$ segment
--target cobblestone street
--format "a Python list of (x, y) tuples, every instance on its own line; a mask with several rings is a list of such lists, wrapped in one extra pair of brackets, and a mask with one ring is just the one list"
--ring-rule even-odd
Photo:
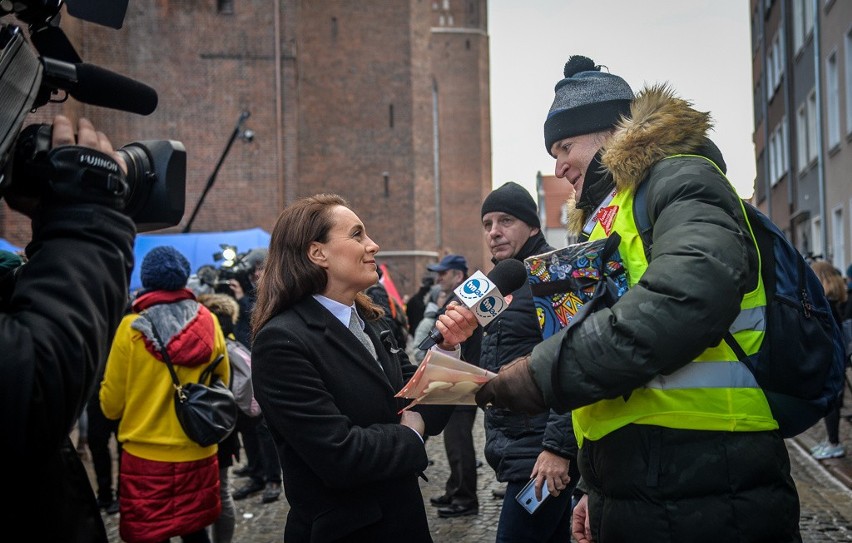
[[(808, 454), (809, 447), (824, 437), (824, 426), (820, 423), (794, 440), (787, 440), (793, 469), (793, 474), (801, 499), (801, 528), (804, 543), (852, 542), (852, 490), (839, 479), (852, 462), (849, 457), (819, 463)], [(428, 482), (420, 481), (434, 543), (477, 543), (494, 541), (502, 501), (492, 497), (491, 491), (503, 487), (494, 478), (493, 471), (487, 464), (478, 469), (478, 482), (480, 505), (479, 515), (447, 519), (438, 518), (435, 507), (429, 505), (428, 498), (443, 493), (443, 486), (448, 476), (448, 470), (442, 436), (428, 439), (427, 450), (434, 464), (427, 469)], [(279, 501), (271, 504), (261, 504), (259, 494), (237, 502), (237, 522), (234, 543), (281, 543), (288, 507), (283, 495)], [(111, 543), (119, 543), (118, 530), (118, 515), (104, 516)], [(481, 410), (473, 429), (478, 452), (485, 446)], [(841, 422), (841, 433), (848, 450), (852, 454), (852, 425), (844, 418)], [(848, 400), (842, 415), (852, 415)], [(244, 480), (236, 478), (237, 484)]]

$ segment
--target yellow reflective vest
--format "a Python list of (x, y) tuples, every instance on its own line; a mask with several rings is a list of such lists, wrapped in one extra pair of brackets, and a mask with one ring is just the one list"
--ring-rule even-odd
[[(718, 345), (708, 348), (691, 362), (669, 375), (659, 375), (640, 388), (633, 390), (626, 400), (622, 397), (599, 401), (572, 411), (574, 429), (579, 445), (586, 439), (597, 440), (628, 424), (647, 424), (680, 429), (730, 431), (764, 431), (777, 429), (778, 425), (772, 416), (766, 398), (749, 369), (740, 361), (725, 342), (721, 341)], [(623, 191), (613, 196), (607, 207), (616, 210), (610, 229), (621, 236), (619, 251), (628, 274), (630, 288), (637, 283), (648, 267), (643, 243), (634, 221), (632, 192)], [(761, 278), (756, 288), (745, 295), (740, 305), (740, 313), (729, 329), (747, 355), (757, 352), (764, 336), (766, 296)], [(591, 230), (590, 241), (607, 237), (606, 231), (598, 221)]]

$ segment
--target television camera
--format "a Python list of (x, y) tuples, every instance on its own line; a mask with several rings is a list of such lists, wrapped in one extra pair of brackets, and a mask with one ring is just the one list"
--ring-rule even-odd
[(210, 265), (202, 266), (196, 274), (200, 282), (210, 288), (215, 292), (234, 296), (234, 292), (230, 286), (230, 280), (234, 279), (238, 281), (244, 293), (250, 293), (254, 287), (252, 280), (252, 275), (258, 267), (263, 265), (267, 251), (263, 248), (257, 248), (240, 253), (235, 245), (220, 244), (221, 251), (217, 252), (212, 255), (215, 262), (219, 263), (218, 268)]
[[(0, 0), (0, 147), (0, 197), (12, 190), (17, 196), (39, 197), (59, 167), (49, 156), (51, 125), (39, 124), (21, 128), (27, 115), (49, 102), (62, 102), (69, 95), (83, 103), (146, 115), (153, 112), (157, 105), (157, 91), (142, 83), (83, 61), (59, 26), (60, 10), (64, 4), (69, 15), (86, 21), (118, 29), (124, 22), (128, 0)], [(150, 140), (130, 143), (117, 150), (127, 164), (126, 186), (109, 187), (124, 204), (124, 211), (136, 224), (138, 231), (147, 231), (177, 225), (183, 216), (185, 203), (186, 152), (182, 142), (170, 140)], [(27, 25), (29, 41), (20, 26), (12, 23), (15, 19)]]

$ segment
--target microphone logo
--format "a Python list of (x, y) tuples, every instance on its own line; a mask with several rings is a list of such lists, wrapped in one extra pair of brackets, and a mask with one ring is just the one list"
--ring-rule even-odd
[(495, 317), (502, 312), (506, 305), (505, 301), (501, 297), (492, 296), (488, 296), (481, 301), (476, 308), (475, 313), (484, 316)]
[(462, 299), (472, 301), (481, 298), (491, 290), (492, 286), (489, 281), (476, 277), (472, 277), (467, 280), (457, 292), (457, 293)]

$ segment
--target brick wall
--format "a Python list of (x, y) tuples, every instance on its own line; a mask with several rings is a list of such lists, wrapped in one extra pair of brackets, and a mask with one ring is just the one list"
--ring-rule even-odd
[[(45, 118), (62, 109), (87, 116), (119, 146), (139, 139), (174, 139), (184, 142), (188, 155), (185, 222), (166, 231), (178, 232), (189, 218), (244, 110), (252, 112), (245, 125), (256, 133), (252, 143), (235, 140), (193, 224), (193, 232), (261, 227), (270, 232), (282, 207), (295, 198), (325, 191), (336, 192), (348, 199), (386, 255), (383, 259), (403, 295), (416, 290), (426, 265), (436, 259), (429, 254), (450, 250), (464, 254), (476, 268), (487, 262), (478, 217), (480, 203), (491, 187), (486, 0), (452, 1), (454, 26), (441, 29), (435, 23), (444, 3), (421, 0), (380, 1), (322, 0), (244, 0), (233, 2), (234, 14), (219, 13), (217, 0), (156, 0), (131, 2), (123, 28), (117, 31), (65, 17), (62, 23), (83, 59), (150, 84), (159, 92), (159, 107), (151, 116), (141, 116), (68, 102), (39, 112)], [(28, 220), (4, 209), (0, 217), (4, 237), (22, 245), (29, 237)], [(440, 217), (436, 217), (435, 126), (440, 144), (437, 171), (440, 181)]]

